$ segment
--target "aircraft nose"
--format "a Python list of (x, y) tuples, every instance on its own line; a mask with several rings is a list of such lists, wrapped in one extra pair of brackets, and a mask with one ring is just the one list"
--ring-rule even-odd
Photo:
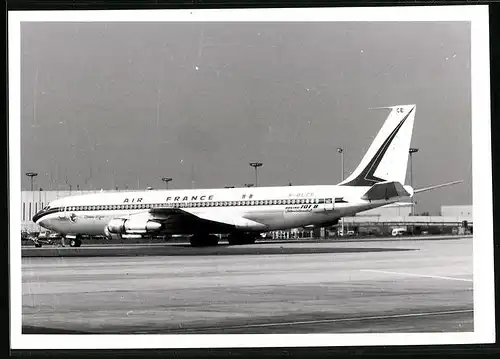
[(42, 216), (43, 212), (42, 210), (35, 213), (36, 214), (32, 217), (32, 221), (35, 223), (37, 223), (38, 219), (39, 221)]

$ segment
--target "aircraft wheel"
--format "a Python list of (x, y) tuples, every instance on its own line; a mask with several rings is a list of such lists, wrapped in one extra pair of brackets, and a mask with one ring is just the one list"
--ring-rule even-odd
[(42, 246), (42, 244), (40, 243), (36, 243), (33, 245), (37, 248), (43, 247)]
[(210, 246), (217, 246), (219, 241), (219, 237), (215, 235), (209, 235), (207, 239), (207, 245)]
[(214, 246), (218, 245), (219, 238), (217, 236), (213, 235), (194, 235), (190, 237), (190, 240), (191, 246), (195, 247), (199, 247)]
[(81, 245), (81, 240), (77, 238), (71, 239), (70, 242), (70, 247), (80, 247)]
[(254, 244), (256, 240), (255, 236), (251, 234), (231, 234), (228, 238), (228, 243), (231, 245), (237, 245)]

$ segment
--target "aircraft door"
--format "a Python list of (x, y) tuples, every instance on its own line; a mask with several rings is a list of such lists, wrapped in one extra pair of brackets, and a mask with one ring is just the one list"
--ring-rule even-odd
[(333, 211), (334, 209), (334, 203), (332, 198), (326, 198), (325, 200), (324, 207), (324, 211)]

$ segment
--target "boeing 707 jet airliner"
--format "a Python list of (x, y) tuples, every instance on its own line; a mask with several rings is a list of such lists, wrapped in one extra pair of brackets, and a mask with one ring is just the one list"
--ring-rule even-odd
[(314, 225), (325, 226), (337, 224), (340, 218), (378, 207), (410, 200), (415, 193), (462, 182), (457, 181), (415, 190), (410, 186), (404, 185), (416, 108), (415, 104), (386, 107), (390, 111), (388, 117), (355, 171), (341, 183), (333, 185), (233, 188), (101, 193), (66, 197), (54, 201), (33, 216), (33, 221), (42, 227), (60, 233), (70, 240), (71, 246), (80, 246), (83, 235), (104, 235), (110, 238), (125, 238), (130, 235), (177, 234), (190, 235), (190, 243), (194, 246), (218, 245), (219, 237), (215, 234), (228, 234), (229, 245), (254, 243), (259, 234), (270, 231)]

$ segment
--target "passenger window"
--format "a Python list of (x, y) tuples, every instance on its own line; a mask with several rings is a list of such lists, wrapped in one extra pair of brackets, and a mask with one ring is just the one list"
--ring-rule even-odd
[(323, 199), (319, 199), (319, 204), (324, 204), (325, 200)]

